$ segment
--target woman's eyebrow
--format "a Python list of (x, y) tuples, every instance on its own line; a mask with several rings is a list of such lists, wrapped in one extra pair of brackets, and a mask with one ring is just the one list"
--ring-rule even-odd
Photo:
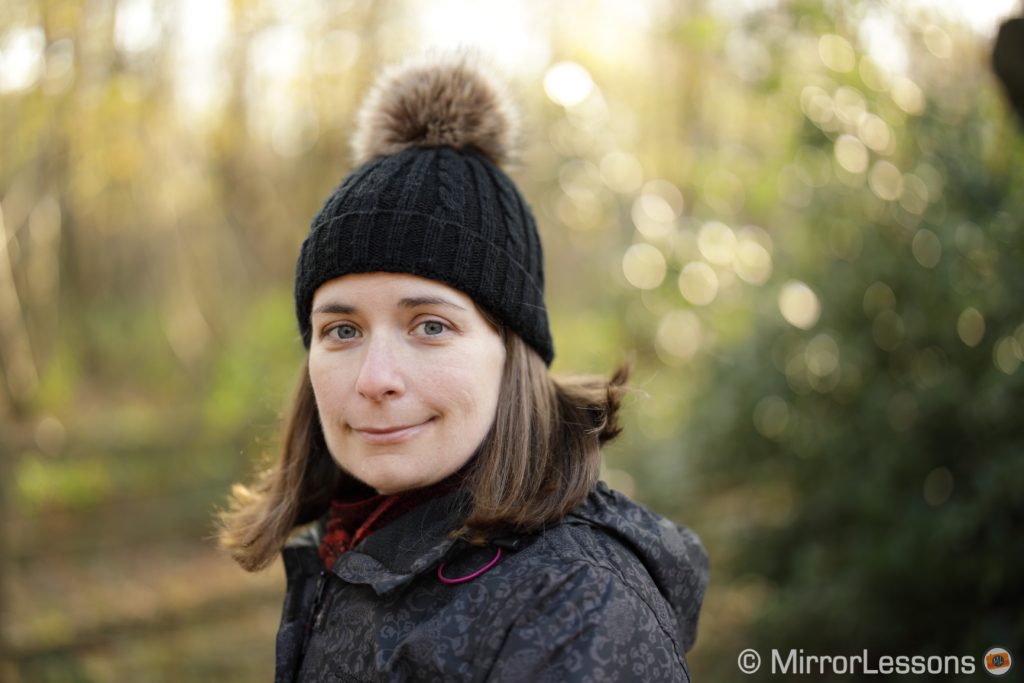
[(357, 310), (354, 306), (333, 302), (329, 302), (319, 306), (312, 310), (311, 315), (321, 314), (354, 314)]
[(451, 307), (465, 311), (464, 307), (443, 298), (437, 297), (411, 297), (409, 298), (404, 298), (399, 301), (399, 305), (404, 308), (414, 308), (423, 305), (442, 305)]

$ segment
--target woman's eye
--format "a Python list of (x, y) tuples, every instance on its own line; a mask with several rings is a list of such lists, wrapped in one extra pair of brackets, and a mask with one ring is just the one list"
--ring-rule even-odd
[(358, 331), (353, 325), (347, 324), (342, 324), (330, 329), (328, 334), (334, 335), (337, 338), (344, 340), (352, 339), (358, 335)]
[(429, 336), (435, 336), (441, 334), (445, 331), (446, 327), (443, 323), (436, 321), (427, 321), (421, 324), (424, 333)]

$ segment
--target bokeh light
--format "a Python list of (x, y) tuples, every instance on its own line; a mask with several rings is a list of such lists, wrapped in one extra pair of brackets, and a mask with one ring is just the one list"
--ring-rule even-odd
[(816, 324), (821, 312), (821, 305), (817, 296), (811, 288), (802, 281), (792, 280), (783, 285), (778, 296), (778, 305), (783, 318), (792, 325), (801, 329), (809, 329)]
[(698, 261), (688, 263), (682, 268), (678, 280), (678, 288), (683, 297), (692, 304), (700, 306), (710, 304), (718, 294), (719, 286), (719, 278), (714, 269), (706, 263)]
[(927, 48), (933, 55), (940, 59), (947, 59), (951, 58), (953, 51), (953, 45), (949, 34), (940, 27), (933, 24), (931, 24), (925, 27), (922, 37)]
[(858, 137), (871, 149), (876, 152), (886, 152), (890, 147), (892, 140), (890, 128), (881, 117), (865, 111), (861, 116), (857, 124)]
[(710, 263), (717, 265), (730, 265), (733, 261), (737, 247), (737, 242), (735, 234), (731, 228), (723, 223), (716, 221), (712, 221), (703, 225), (699, 230), (697, 238), (697, 245), (700, 252)]
[(942, 252), (942, 247), (939, 238), (930, 230), (922, 228), (916, 232), (912, 241), (912, 250), (915, 260), (922, 266), (926, 268), (933, 268), (937, 266), (941, 258)]
[(582, 66), (576, 62), (563, 61), (552, 65), (547, 70), (543, 79), (544, 89), (551, 100), (565, 107), (575, 107), (587, 99), (594, 89), (594, 83), (588, 71)]
[(702, 326), (700, 320), (693, 312), (684, 310), (672, 310), (663, 315), (659, 323), (655, 337), (655, 343), (661, 357), (669, 356), (669, 364), (675, 364), (673, 360), (688, 361), (699, 351), (702, 337)]
[(761, 435), (770, 439), (777, 439), (783, 435), (789, 422), (789, 407), (785, 399), (775, 395), (762, 398), (757, 404), (754, 410), (753, 419), (756, 428)]
[(624, 194), (628, 194), (637, 191), (643, 182), (643, 168), (635, 156), (625, 152), (610, 152), (601, 159), (600, 166), (601, 177), (609, 188), (613, 191)]
[(1024, 349), (1021, 348), (1017, 339), (1012, 336), (1007, 336), (999, 339), (994, 346), (993, 355), (993, 359), (997, 368), (1004, 373), (1009, 375), (1015, 373), (1021, 365), (1021, 359), (1024, 358)]
[(746, 226), (738, 232), (739, 237), (732, 265), (737, 275), (745, 282), (755, 285), (763, 285), (769, 278), (772, 272), (772, 259), (770, 251), (772, 243), (770, 238), (764, 230), (755, 226)]
[(983, 339), (985, 332), (985, 321), (983, 315), (976, 309), (972, 307), (968, 307), (962, 311), (957, 320), (957, 331), (959, 336), (963, 343), (970, 347), (976, 347)]
[(0, 93), (15, 93), (29, 89), (37, 83), (43, 71), (43, 55), (46, 44), (45, 34), (39, 26), (15, 28), (5, 33), (0, 48), (0, 68)]
[(623, 273), (627, 281), (636, 288), (643, 289), (652, 289), (658, 287), (664, 279), (667, 266), (665, 258), (657, 248), (647, 243), (639, 243), (628, 248), (623, 257), (622, 264)]
[(818, 46), (819, 56), (826, 67), (838, 72), (850, 72), (856, 65), (856, 58), (852, 45), (844, 37), (834, 34), (827, 34), (819, 37)]
[(836, 160), (841, 167), (850, 173), (859, 174), (864, 173), (868, 167), (869, 157), (868, 152), (863, 142), (851, 135), (843, 134), (835, 141), (834, 152)]
[(894, 77), (891, 89), (891, 94), (894, 102), (905, 112), (909, 114), (916, 115), (921, 114), (924, 108), (924, 94), (920, 87), (908, 77), (901, 75)]
[(867, 316), (872, 318), (882, 311), (893, 309), (896, 304), (896, 298), (892, 289), (885, 283), (876, 281), (869, 285), (866, 289), (863, 296), (862, 304), (864, 312)]
[(873, 165), (868, 178), (869, 187), (881, 200), (892, 201), (897, 200), (903, 193), (903, 178), (898, 168), (890, 162), (885, 160), (879, 160)]

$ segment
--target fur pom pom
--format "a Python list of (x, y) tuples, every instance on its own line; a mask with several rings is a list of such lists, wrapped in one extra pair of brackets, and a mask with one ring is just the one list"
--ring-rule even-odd
[(500, 166), (510, 162), (514, 154), (513, 148), (518, 129), (518, 116), (500, 82), (479, 65), (479, 59), (467, 53), (451, 55), (432, 55), (412, 59), (382, 72), (360, 109), (352, 145), (356, 164), (360, 165), (371, 159), (395, 154), (408, 148), (448, 146), (457, 149), (473, 149)]

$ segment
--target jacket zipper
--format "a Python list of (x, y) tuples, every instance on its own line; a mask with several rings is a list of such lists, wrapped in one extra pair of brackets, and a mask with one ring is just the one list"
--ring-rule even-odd
[(314, 624), (314, 628), (319, 625), (319, 612), (326, 586), (326, 571), (321, 569), (318, 576), (314, 599), (311, 611), (311, 621), (316, 620), (317, 623)]
[(304, 626), (303, 633), (303, 639), (299, 661), (300, 667), (305, 655), (312, 631), (319, 627), (320, 623), (320, 608), (326, 586), (326, 570), (320, 570), (318, 577), (310, 613)]
[(312, 608), (312, 614), (314, 621), (313, 630), (319, 629), (322, 616), (321, 608), (327, 582), (327, 575), (325, 570), (321, 570), (318, 579), (317, 587)]

